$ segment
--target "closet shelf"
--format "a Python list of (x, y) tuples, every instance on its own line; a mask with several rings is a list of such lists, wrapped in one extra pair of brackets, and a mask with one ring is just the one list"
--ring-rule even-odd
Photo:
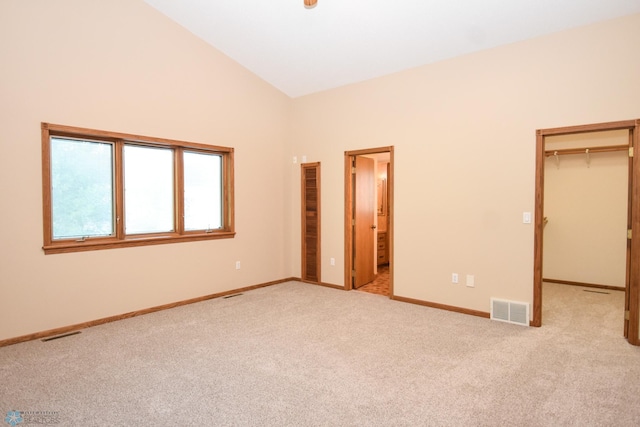
[(553, 150), (545, 150), (545, 156), (547, 157), (556, 155), (571, 154), (583, 154), (587, 153), (590, 154), (602, 152), (606, 152), (621, 151), (629, 150), (629, 145), (614, 145), (610, 146), (602, 146), (579, 148), (572, 148)]

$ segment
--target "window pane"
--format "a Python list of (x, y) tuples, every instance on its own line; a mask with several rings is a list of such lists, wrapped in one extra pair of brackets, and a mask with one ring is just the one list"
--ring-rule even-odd
[(105, 236), (113, 235), (114, 230), (113, 211), (113, 177), (112, 173), (113, 157), (113, 146), (107, 143), (51, 137), (50, 142), (51, 168), (52, 225), (53, 239)]
[(184, 210), (185, 230), (210, 230), (222, 228), (222, 157), (218, 155), (189, 152), (184, 152)]
[(167, 232), (174, 231), (173, 162), (173, 149), (154, 148), (131, 145), (125, 145), (124, 152), (125, 227), (125, 234), (132, 234)]

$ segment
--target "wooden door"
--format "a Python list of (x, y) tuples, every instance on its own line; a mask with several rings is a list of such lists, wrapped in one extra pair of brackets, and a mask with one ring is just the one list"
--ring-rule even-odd
[(302, 261), (301, 274), (302, 280), (316, 283), (320, 283), (320, 271), (321, 267), (320, 248), (320, 163), (301, 164), (302, 176), (302, 180), (301, 184), (302, 192), (301, 196), (302, 206), (302, 217), (301, 221), (302, 225)]
[(375, 254), (374, 250), (375, 222), (376, 209), (375, 202), (375, 159), (355, 155), (354, 192), (354, 255), (353, 267), (355, 271), (353, 287), (358, 288), (370, 282), (375, 278), (374, 269)]

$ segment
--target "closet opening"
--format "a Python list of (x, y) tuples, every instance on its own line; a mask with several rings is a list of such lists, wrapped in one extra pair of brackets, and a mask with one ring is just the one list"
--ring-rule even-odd
[(564, 295), (568, 292), (581, 292), (598, 303), (597, 297), (607, 298), (606, 304), (620, 304), (620, 329), (631, 344), (638, 345), (639, 319), (638, 313), (640, 268), (640, 239), (634, 239), (634, 233), (640, 233), (639, 162), (632, 152), (638, 141), (637, 120), (569, 127), (537, 130), (534, 257), (533, 326), (542, 326), (542, 301), (543, 283), (550, 295)]

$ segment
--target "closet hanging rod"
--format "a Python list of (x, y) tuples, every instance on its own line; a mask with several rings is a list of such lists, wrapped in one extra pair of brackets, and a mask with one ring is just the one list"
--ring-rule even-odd
[(622, 151), (629, 150), (629, 145), (614, 145), (610, 146), (587, 147), (583, 148), (572, 148), (553, 150), (545, 150), (545, 156), (547, 157), (555, 155), (572, 154), (584, 154), (588, 152), (590, 154), (601, 152), (605, 152)]

